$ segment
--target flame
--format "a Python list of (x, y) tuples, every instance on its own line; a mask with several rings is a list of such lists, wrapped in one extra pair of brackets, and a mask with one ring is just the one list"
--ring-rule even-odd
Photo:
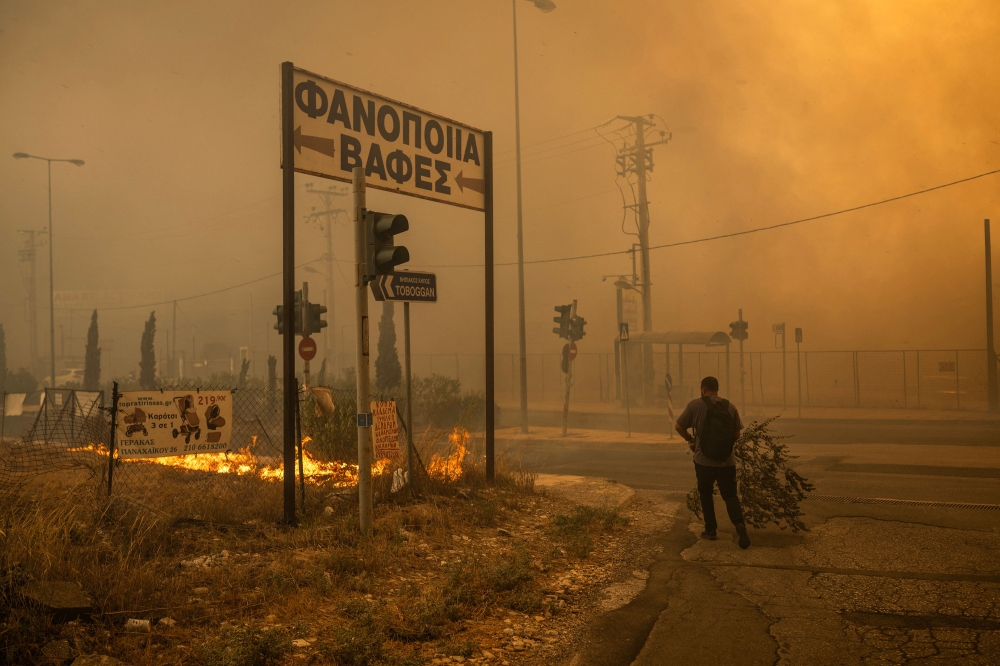
[(446, 458), (434, 453), (427, 466), (427, 472), (430, 477), (446, 481), (454, 481), (460, 478), (463, 472), (463, 461), (468, 451), (467, 444), (470, 435), (468, 429), (456, 427), (448, 437), (452, 450)]
[(108, 456), (108, 448), (102, 443), (91, 443), (87, 445), (76, 447), (71, 447), (66, 450), (69, 452), (92, 452), (102, 456)]
[[(152, 464), (186, 470), (218, 474), (234, 474), (240, 476), (255, 476), (266, 481), (283, 481), (284, 471), (282, 466), (261, 465), (253, 451), (258, 439), (253, 435), (251, 444), (234, 452), (210, 453), (158, 458), (132, 459), (130, 463)], [(314, 457), (306, 447), (313, 440), (307, 436), (302, 439), (302, 467), (306, 482), (315, 485), (325, 484), (337, 487), (348, 487), (356, 485), (358, 480), (358, 465), (339, 461), (325, 462)], [(108, 456), (108, 449), (102, 444), (68, 448), (72, 452), (92, 452), (104, 456)], [(380, 475), (387, 471), (391, 463), (390, 459), (379, 459), (373, 464), (372, 475)]]

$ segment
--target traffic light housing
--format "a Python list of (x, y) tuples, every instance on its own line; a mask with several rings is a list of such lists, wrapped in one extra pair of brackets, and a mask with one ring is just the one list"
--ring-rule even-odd
[(748, 326), (748, 322), (744, 321), (737, 321), (730, 324), (731, 332), (730, 338), (737, 340), (744, 340), (748, 339), (748, 335), (747, 330)]
[(379, 276), (393, 274), (395, 267), (409, 261), (409, 253), (405, 246), (395, 245), (394, 238), (397, 234), (403, 233), (409, 229), (408, 219), (403, 215), (397, 214), (383, 213), (365, 210), (366, 253), (366, 269), (365, 280), (369, 282)]
[(309, 336), (315, 333), (321, 332), (321, 329), (327, 327), (329, 324), (320, 317), (329, 310), (324, 306), (314, 303), (307, 303), (306, 316), (306, 326), (305, 335)]
[(554, 310), (560, 314), (552, 319), (559, 326), (552, 328), (553, 332), (557, 334), (560, 338), (570, 339), (571, 315), (572, 305), (555, 306)]
[[(293, 318), (293, 323), (294, 335), (302, 335), (302, 310), (301, 305), (302, 295), (302, 291), (296, 291), (294, 295), (295, 304)], [(277, 315), (277, 321), (273, 327), (281, 336), (285, 334), (283, 314), (284, 307), (280, 305), (275, 307), (271, 314)]]
[(570, 339), (574, 341), (582, 339), (585, 334), (584, 327), (587, 321), (582, 317), (576, 316), (571, 319), (570, 328)]

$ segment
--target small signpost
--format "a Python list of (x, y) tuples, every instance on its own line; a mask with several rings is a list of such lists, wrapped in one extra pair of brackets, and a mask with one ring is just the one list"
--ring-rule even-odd
[[(290, 62), (281, 63), (281, 164), (283, 172), (283, 326), (289, 333), (283, 342), (284, 384), (285, 394), (284, 411), (285, 523), (294, 524), (294, 414), (296, 407), (293, 336), (294, 281), (295, 171), (351, 183), (353, 196), (352, 217), (355, 228), (355, 284), (357, 332), (358, 487), (360, 528), (364, 534), (372, 534), (372, 428), (369, 377), (367, 283), (379, 300), (402, 301), (408, 322), (408, 303), (436, 301), (436, 278), (432, 274), (394, 273), (393, 267), (409, 260), (405, 247), (394, 247), (390, 237), (409, 228), (405, 217), (367, 211), (366, 188), (371, 187), (484, 212), (486, 405), (485, 424), (486, 478), (494, 480), (494, 347), (493, 170), (493, 134), (296, 67)], [(366, 235), (369, 228), (375, 229), (376, 252), (370, 252)], [(408, 396), (407, 421), (412, 422)], [(407, 360), (409, 344), (407, 325)]]
[(371, 290), (376, 301), (425, 302), (437, 302), (437, 295), (436, 274), (405, 271), (400, 271), (390, 275), (385, 275), (370, 283)]
[(372, 405), (374, 445), (376, 459), (395, 458), (399, 455), (399, 435), (395, 401), (374, 401)]
[(625, 393), (625, 399), (627, 418), (628, 437), (631, 437), (630, 414), (630, 405), (628, 381), (629, 372), (629, 368), (627, 360), (627, 343), (629, 340), (629, 326), (628, 322), (619, 322), (619, 339), (621, 346), (623, 357), (623, 361)]
[(313, 360), (317, 351), (317, 346), (315, 341), (312, 338), (306, 337), (301, 339), (298, 348), (299, 354), (302, 359), (307, 362)]

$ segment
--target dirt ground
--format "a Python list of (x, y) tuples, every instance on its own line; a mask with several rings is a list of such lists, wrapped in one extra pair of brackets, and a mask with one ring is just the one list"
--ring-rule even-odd
[[(10, 605), (0, 626), (0, 651), (9, 663), (64, 663), (88, 655), (108, 655), (129, 664), (385, 664), (458, 663), (543, 664), (571, 657), (584, 626), (597, 614), (623, 605), (644, 588), (647, 565), (655, 553), (652, 537), (673, 515), (641, 498), (623, 509), (583, 507), (534, 489), (531, 475), (515, 473), (493, 487), (469, 477), (429, 486), (421, 497), (377, 504), (374, 537), (359, 536), (355, 494), (335, 492), (296, 529), (261, 523), (227, 524), (187, 520), (166, 524), (139, 512), (102, 504), (85, 485), (44, 496), (22, 495), (8, 497), (3, 542), (4, 601)], [(77, 581), (94, 602), (92, 616), (59, 624), (17, 595), (17, 589), (31, 579)], [(128, 629), (127, 620), (149, 620), (149, 631)]]

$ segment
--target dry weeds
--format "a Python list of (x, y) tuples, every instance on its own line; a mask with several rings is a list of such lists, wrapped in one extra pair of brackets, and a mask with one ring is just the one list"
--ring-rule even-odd
[[(473, 440), (461, 461), (461, 474), (422, 480), (420, 497), (411, 499), (407, 490), (391, 495), (392, 469), (378, 480), (374, 536), (359, 535), (355, 494), (309, 487), (302, 523), (294, 529), (246, 517), (246, 507), (210, 504), (204, 508), (154, 505), (151, 498), (107, 497), (93, 481), (0, 490), (0, 654), (7, 663), (39, 663), (44, 645), (59, 638), (69, 641), (74, 654), (106, 653), (131, 664), (201, 664), (233, 666), (288, 663), (339, 664), (417, 664), (454, 654), (454, 661), (514, 659), (502, 630), (513, 619), (539, 623), (566, 610), (568, 574), (603, 536), (623, 527), (618, 513), (577, 509), (534, 493), (532, 476), (500, 460), (496, 483), (487, 483), (482, 465), (481, 440)], [(30, 580), (79, 582), (95, 603), (91, 618), (58, 625), (20, 596), (19, 589)], [(150, 619), (153, 632), (129, 633), (124, 626), (129, 618)], [(445, 460), (453, 450), (439, 450), (439, 460)], [(431, 450), (422, 452), (431, 467)], [(444, 442), (434, 434), (424, 441)], [(200, 516), (178, 521), (176, 515)]]

